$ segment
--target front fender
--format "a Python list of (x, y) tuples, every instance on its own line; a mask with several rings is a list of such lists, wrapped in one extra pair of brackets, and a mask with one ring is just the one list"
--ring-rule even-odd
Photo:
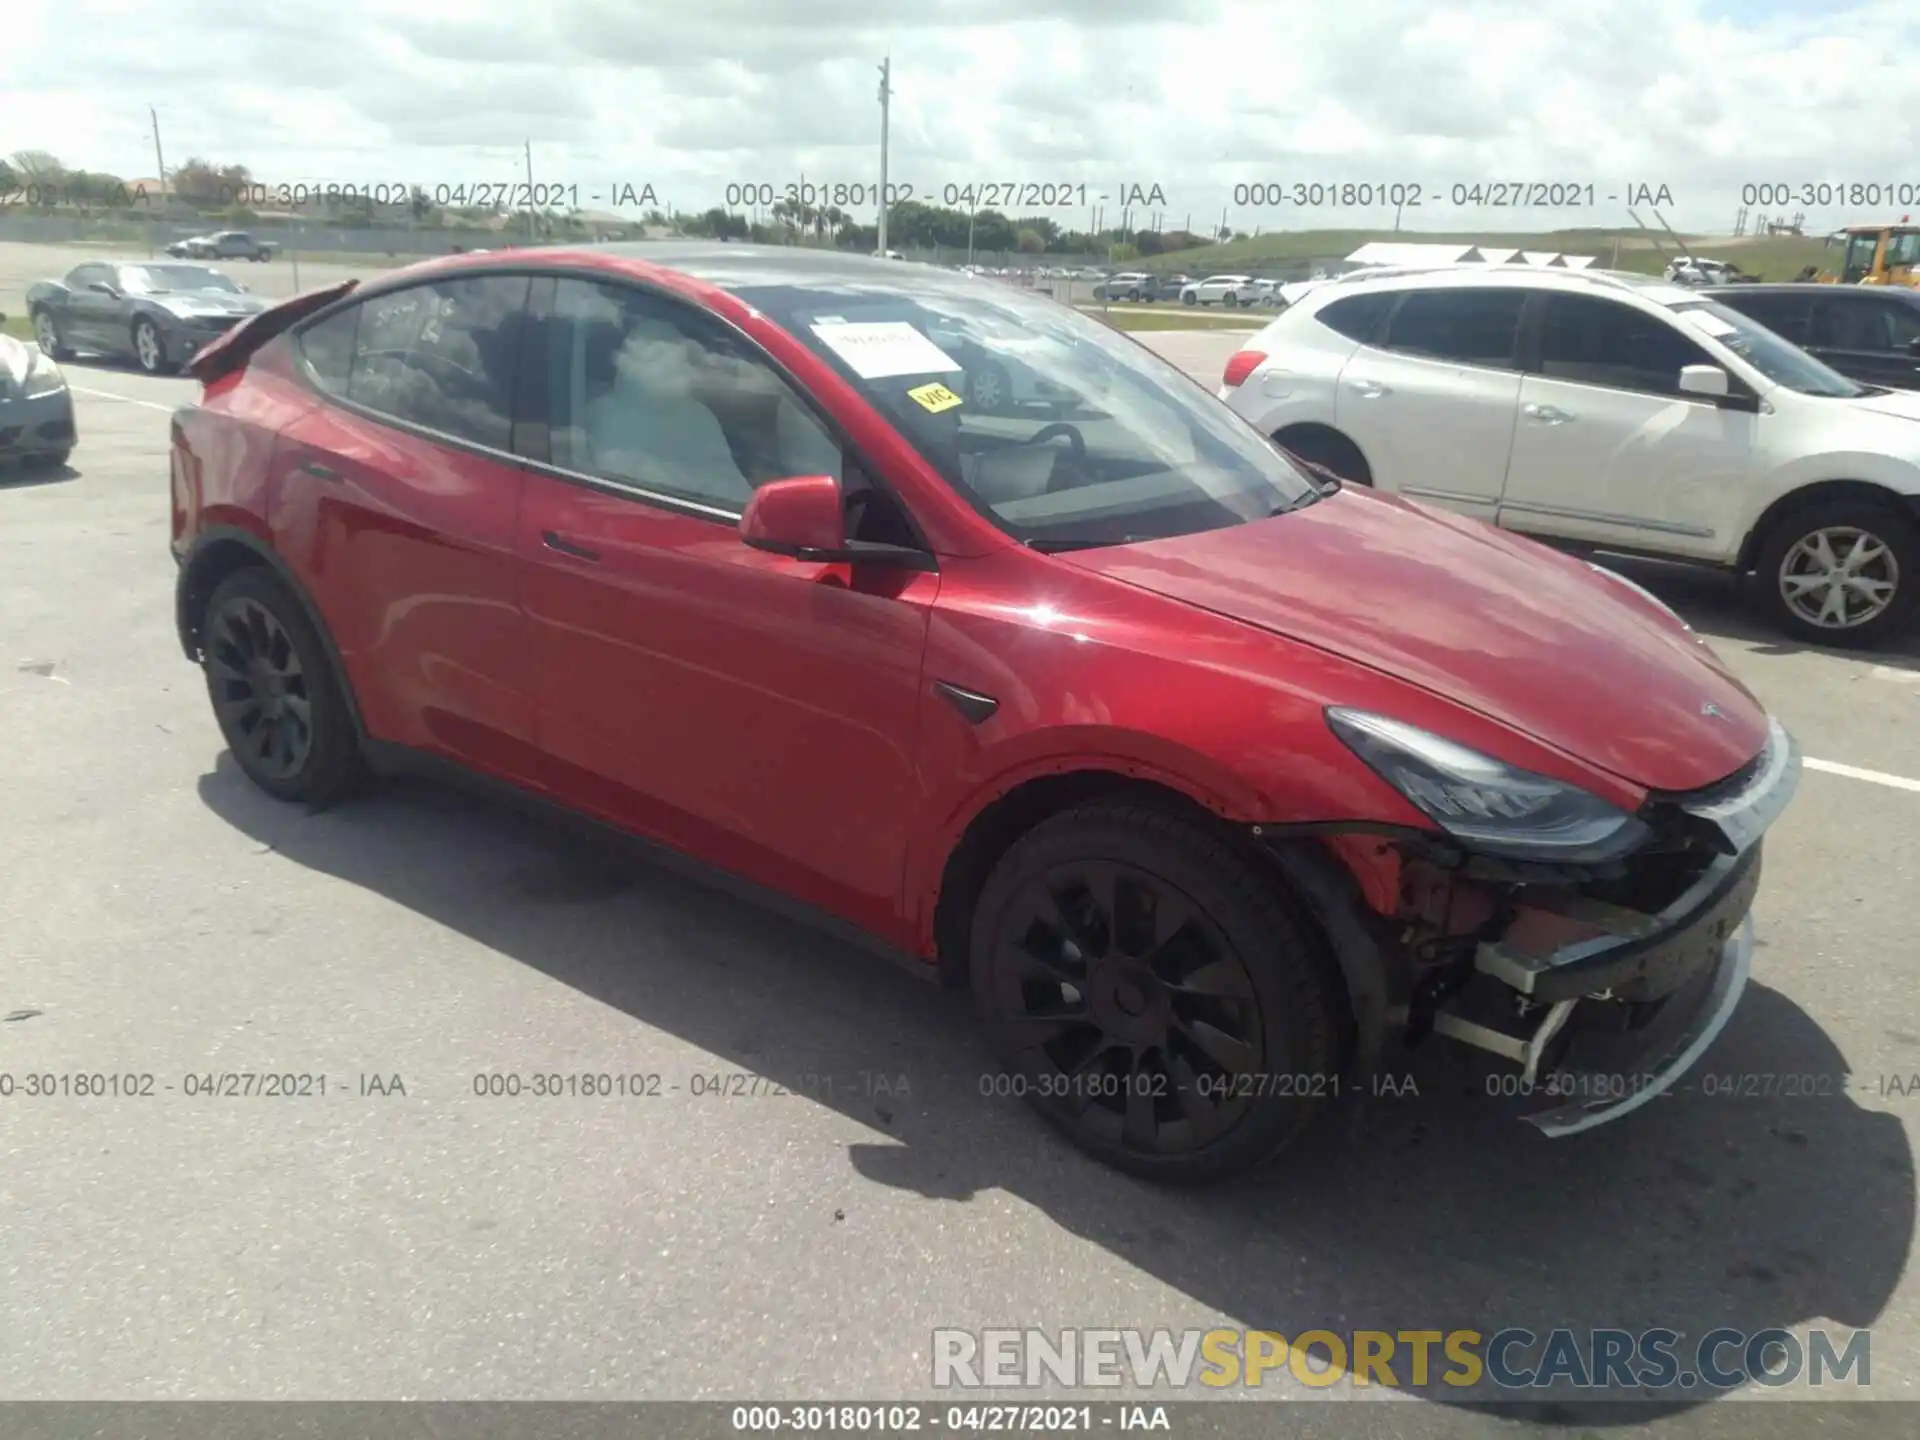
[(951, 785), (936, 791), (908, 849), (905, 882), (909, 928), (919, 954), (933, 955), (935, 913), (948, 861), (972, 825), (1010, 794), (1031, 782), (1071, 775), (1097, 775), (1154, 785), (1181, 795), (1230, 823), (1252, 824), (1260, 818), (1263, 805), (1257, 792), (1217, 762), (1151, 735), (1089, 727), (1063, 727), (1013, 736), (975, 759)]

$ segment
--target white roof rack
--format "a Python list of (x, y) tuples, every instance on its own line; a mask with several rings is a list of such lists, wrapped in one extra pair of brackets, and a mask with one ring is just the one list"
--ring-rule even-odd
[(1550, 269), (1559, 274), (1615, 289), (1629, 289), (1648, 283), (1653, 278), (1630, 273), (1588, 269), (1595, 257), (1583, 256), (1548, 256), (1568, 263), (1558, 265), (1530, 263), (1515, 250), (1513, 260), (1490, 263), (1484, 260), (1432, 260), (1425, 263), (1365, 265), (1332, 277), (1294, 282), (1280, 287), (1280, 295), (1291, 305), (1308, 293), (1329, 286), (1338, 286), (1379, 279), (1390, 279), (1437, 273), (1482, 272), (1511, 269), (1525, 270)]

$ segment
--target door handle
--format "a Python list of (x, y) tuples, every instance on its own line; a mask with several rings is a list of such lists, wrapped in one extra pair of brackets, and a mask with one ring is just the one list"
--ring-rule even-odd
[(302, 463), (299, 468), (301, 472), (323, 481), (336, 482), (341, 479), (340, 473), (316, 461), (309, 460)]
[(578, 545), (551, 531), (545, 531), (542, 538), (544, 545), (551, 550), (580, 559), (596, 562), (601, 558), (598, 552)]
[(1545, 424), (1558, 424), (1570, 421), (1574, 418), (1571, 414), (1551, 405), (1529, 404), (1523, 407), (1522, 413), (1529, 418)]
[(1364, 398), (1376, 398), (1390, 394), (1392, 390), (1387, 386), (1376, 381), (1366, 380), (1358, 380), (1349, 382), (1351, 388)]

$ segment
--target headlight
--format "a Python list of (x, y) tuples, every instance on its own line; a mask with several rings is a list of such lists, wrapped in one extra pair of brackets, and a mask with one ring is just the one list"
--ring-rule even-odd
[(23, 398), (30, 398), (62, 391), (67, 387), (64, 376), (55, 363), (41, 352), (34, 350), (23, 385)]
[(1647, 588), (1611, 569), (1589, 561), (1589, 567), (1611, 580), (1635, 592), (1665, 613), (1690, 633), (1692, 626), (1670, 606)]
[(1514, 767), (1434, 734), (1384, 716), (1333, 707), (1326, 711), (1329, 726), (1362, 760), (1464, 848), (1477, 853), (1514, 859), (1575, 864), (1602, 863), (1628, 854), (1648, 836), (1648, 828), (1630, 814), (1577, 787)]

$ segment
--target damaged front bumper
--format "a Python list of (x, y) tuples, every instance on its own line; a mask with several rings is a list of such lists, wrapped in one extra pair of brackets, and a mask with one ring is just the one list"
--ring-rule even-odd
[(1749, 979), (1753, 945), (1752, 906), (1760, 880), (1762, 838), (1793, 797), (1802, 767), (1798, 747), (1782, 726), (1771, 720), (1767, 745), (1741, 772), (1703, 791), (1649, 798), (1646, 816), (1664, 835), (1684, 838), (1685, 849), (1641, 862), (1640, 884), (1659, 884), (1664, 865), (1678, 893), (1654, 910), (1605, 899), (1606, 886), (1524, 886), (1507, 893), (1511, 924), (1473, 944), (1470, 965), (1430, 1015), (1431, 1030), (1510, 1060), (1521, 1069), (1512, 1092), (1544, 1105), (1523, 1117), (1549, 1137), (1576, 1134), (1631, 1113), (1676, 1085), (1730, 1021)]

